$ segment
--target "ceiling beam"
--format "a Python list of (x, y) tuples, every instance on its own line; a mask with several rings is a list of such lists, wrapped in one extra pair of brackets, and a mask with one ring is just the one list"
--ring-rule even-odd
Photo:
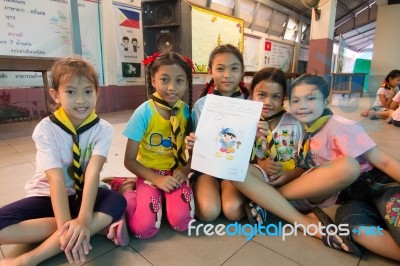
[(337, 0), (337, 3), (347, 11), (351, 11), (350, 10), (341, 0)]
[(256, 20), (257, 18), (260, 5), (260, 2), (256, 2), (256, 5), (254, 9), (254, 13), (252, 19), (252, 20), (249, 27), (251, 29), (253, 29), (253, 27), (256, 23)]
[(353, 22), (353, 27), (346, 29), (346, 31), (340, 32), (339, 32), (335, 30), (334, 35), (336, 37), (340, 35), (340, 34), (344, 34), (357, 29), (358, 28), (368, 25), (377, 21), (376, 20), (375, 18), (374, 20), (372, 20), (366, 23), (355, 26)]
[(285, 25), (281, 33), (280, 37), (283, 39), (285, 35), (289, 21), (289, 18), (291, 17), (287, 16), (285, 21)]
[(259, 2), (264, 5), (272, 9), (277, 10), (282, 13), (286, 15), (287, 15), (295, 20), (301, 19), (303, 22), (307, 23), (311, 23), (311, 19), (302, 15), (295, 11), (293, 7), (288, 6), (283, 3), (277, 2), (278, 1), (266, 0), (256, 0), (254, 1)]
[(368, 43), (365, 44), (367, 45), (363, 45), (359, 48), (354, 48), (357, 52), (361, 52), (362, 51), (366, 48), (372, 44), (374, 43), (371, 41)]
[(240, 16), (240, 0), (234, 0), (234, 6), (232, 12), (232, 16), (239, 18)]
[(350, 10), (345, 14), (341, 17), (336, 19), (335, 22), (335, 28), (339, 26), (346, 21), (354, 17), (356, 13), (357, 13), (361, 10), (370, 5), (375, 4), (373, 0), (371, 0), (366, 3), (363, 3)]
[[(276, 13), (277, 12), (274, 8), (273, 11), (270, 17), (270, 21), (273, 21)], [(266, 30), (266, 34), (268, 34), (269, 36), (271, 29), (271, 27), (272, 23), (269, 23), (267, 28)]]

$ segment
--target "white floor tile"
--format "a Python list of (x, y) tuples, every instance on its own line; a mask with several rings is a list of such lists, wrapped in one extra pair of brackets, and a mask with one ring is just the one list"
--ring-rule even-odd
[(26, 163), (22, 163), (14, 165), (8, 166), (0, 167), (0, 206), (4, 206), (4, 205), (25, 197), (25, 192), (24, 187), (26, 182), (35, 174), (35, 167), (31, 163), (27, 162)]
[(7, 143), (18, 152), (24, 152), (29, 151), (36, 150), (35, 144), (32, 138), (30, 137), (20, 137), (22, 138), (10, 139), (4, 141)]
[(10, 166), (15, 165), (29, 161), (20, 154), (14, 151), (9, 153), (10, 154), (0, 155), (0, 167)]

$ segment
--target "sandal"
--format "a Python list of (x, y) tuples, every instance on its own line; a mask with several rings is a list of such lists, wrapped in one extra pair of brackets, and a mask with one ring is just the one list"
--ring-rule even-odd
[(376, 114), (373, 114), (369, 116), (369, 119), (372, 120), (377, 120), (381, 119), (381, 116)]
[(351, 253), (359, 257), (362, 255), (362, 250), (354, 243), (350, 240), (349, 236), (343, 237), (336, 234), (334, 229), (329, 229), (329, 234), (327, 231), (327, 227), (331, 224), (335, 224), (326, 213), (320, 208), (316, 206), (311, 210), (314, 214), (319, 220), (324, 227), (324, 231), (322, 231), (322, 240), (325, 246), (327, 246), (347, 253)]
[[(265, 224), (267, 220), (267, 218), (268, 212), (264, 209), (259, 206), (253, 202), (248, 203), (250, 204), (245, 205), (246, 214), (250, 224), (256, 224), (260, 223), (261, 224)], [(257, 221), (259, 220), (256, 218), (261, 218), (261, 221)]]
[[(127, 227), (124, 215), (122, 218), (115, 222), (110, 225), (107, 230), (107, 238), (113, 240), (114, 244), (122, 246), (127, 246), (129, 243), (129, 236)], [(112, 230), (110, 229), (114, 229), (115, 227), (115, 234), (113, 235), (110, 234)]]

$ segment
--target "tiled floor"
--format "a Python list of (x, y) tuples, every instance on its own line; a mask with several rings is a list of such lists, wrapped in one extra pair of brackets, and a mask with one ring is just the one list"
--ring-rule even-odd
[[(152, 239), (141, 241), (132, 238), (128, 247), (117, 247), (104, 237), (99, 235), (92, 238), (93, 251), (89, 255), (86, 265), (214, 265), (358, 265), (362, 266), (373, 265), (400, 265), (395, 262), (367, 252), (360, 258), (325, 247), (319, 240), (306, 236), (292, 236), (283, 241), (278, 237), (256, 236), (247, 242), (245, 236), (207, 236), (203, 234), (197, 237), (172, 231), (164, 220), (160, 233)], [(5, 124), (0, 124), (0, 206), (7, 204), (24, 196), (24, 183), (34, 174), (35, 160), (35, 148), (30, 136), (37, 121)], [(332, 105), (334, 112), (359, 121), (382, 149), (396, 158), (400, 158), (399, 139), (400, 129), (380, 121), (372, 121), (368, 119), (361, 119), (360, 112), (369, 106), (372, 100), (368, 98), (344, 98), (339, 95), (334, 97)], [(121, 133), (132, 111), (104, 114), (100, 115), (114, 125), (114, 137), (108, 160), (101, 177), (110, 176), (133, 176), (123, 167), (123, 159), (126, 140)], [(30, 247), (22, 245), (2, 245), (0, 259), (4, 256), (12, 256)], [(43, 265), (68, 265), (63, 253), (43, 263)], [(214, 224), (228, 222), (223, 218), (219, 218)]]

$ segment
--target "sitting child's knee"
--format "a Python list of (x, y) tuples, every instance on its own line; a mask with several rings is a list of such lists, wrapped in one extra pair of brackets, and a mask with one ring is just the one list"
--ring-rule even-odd
[(356, 159), (349, 157), (345, 157), (341, 160), (345, 160), (345, 162), (342, 166), (343, 172), (344, 170), (346, 174), (340, 177), (338, 177), (343, 179), (343, 182), (350, 183), (350, 184), (354, 182), (359, 176), (361, 173), (361, 168), (359, 163)]
[(206, 222), (211, 222), (215, 220), (219, 215), (221, 210), (215, 206), (209, 206), (206, 208), (202, 208), (204, 209), (197, 208), (196, 211), (196, 215), (199, 219), (200, 220)]
[(224, 215), (228, 220), (233, 221), (237, 221), (243, 218), (245, 213), (244, 210), (244, 206), (242, 202), (236, 201), (234, 202), (230, 202), (224, 203), (222, 208), (223, 210)]

